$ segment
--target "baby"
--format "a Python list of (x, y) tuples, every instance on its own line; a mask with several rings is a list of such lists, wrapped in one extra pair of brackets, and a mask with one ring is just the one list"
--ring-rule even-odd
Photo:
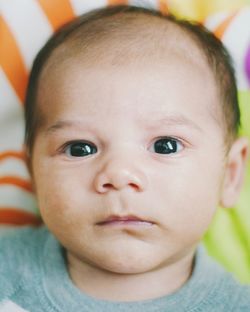
[(63, 311), (67, 312), (94, 311), (175, 311), (250, 311), (250, 287), (240, 285), (210, 258), (199, 244), (219, 205), (228, 208), (235, 204), (241, 188), (248, 152), (248, 141), (238, 135), (240, 117), (234, 73), (229, 56), (219, 40), (201, 26), (147, 9), (130, 6), (116, 6), (93, 11), (80, 17), (63, 27), (50, 39), (37, 56), (31, 74), (26, 100), (26, 140), (27, 160), (44, 225), (38, 229), (27, 228), (5, 234), (0, 241), (2, 252), (0, 256), (1, 269), (0, 300), (9, 300), (27, 311)]

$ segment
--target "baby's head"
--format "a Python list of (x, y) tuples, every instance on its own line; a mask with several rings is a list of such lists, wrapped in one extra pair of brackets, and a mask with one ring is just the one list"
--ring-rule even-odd
[(41, 51), (35, 61), (30, 80), (26, 102), (26, 143), (31, 171), (42, 217), (49, 228), (66, 248), (69, 262), (80, 261), (86, 265), (120, 273), (145, 273), (191, 257), (197, 244), (210, 224), (218, 204), (228, 207), (234, 204), (239, 193), (247, 152), (247, 141), (237, 137), (240, 120), (235, 79), (229, 56), (219, 41), (202, 27), (142, 8), (117, 6), (98, 10), (80, 17), (60, 30)]

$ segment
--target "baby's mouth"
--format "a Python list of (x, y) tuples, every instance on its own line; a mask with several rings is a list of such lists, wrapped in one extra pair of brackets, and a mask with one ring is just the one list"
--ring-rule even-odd
[(102, 221), (97, 223), (97, 225), (102, 226), (150, 226), (154, 225), (154, 222), (135, 216), (131, 215), (123, 216), (112, 215)]

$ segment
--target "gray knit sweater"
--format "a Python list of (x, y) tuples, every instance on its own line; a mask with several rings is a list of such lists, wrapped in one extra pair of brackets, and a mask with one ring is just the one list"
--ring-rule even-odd
[(44, 228), (36, 229), (26, 228), (19, 230), (8, 231), (0, 236), (0, 301), (9, 300), (26, 310), (34, 312), (47, 311), (60, 312), (97, 312), (101, 311), (110, 312), (123, 312), (127, 311), (136, 312), (170, 311), (175, 312), (183, 311), (187, 312), (211, 312), (215, 311), (250, 312), (250, 292), (249, 287), (239, 285), (234, 279), (206, 255), (204, 248), (198, 248), (195, 261), (195, 265), (192, 276), (185, 285), (173, 294), (152, 300), (133, 302), (112, 302), (95, 299), (81, 292), (74, 286), (69, 277), (65, 265), (63, 249), (55, 238)]

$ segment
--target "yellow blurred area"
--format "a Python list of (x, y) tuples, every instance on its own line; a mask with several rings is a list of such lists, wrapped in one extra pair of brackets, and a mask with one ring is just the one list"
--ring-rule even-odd
[[(170, 12), (178, 16), (194, 20), (203, 21), (207, 16), (221, 11), (236, 10), (248, 4), (250, 4), (250, 0), (168, 0), (167, 2)], [(162, 3), (167, 1), (161, 0)]]

